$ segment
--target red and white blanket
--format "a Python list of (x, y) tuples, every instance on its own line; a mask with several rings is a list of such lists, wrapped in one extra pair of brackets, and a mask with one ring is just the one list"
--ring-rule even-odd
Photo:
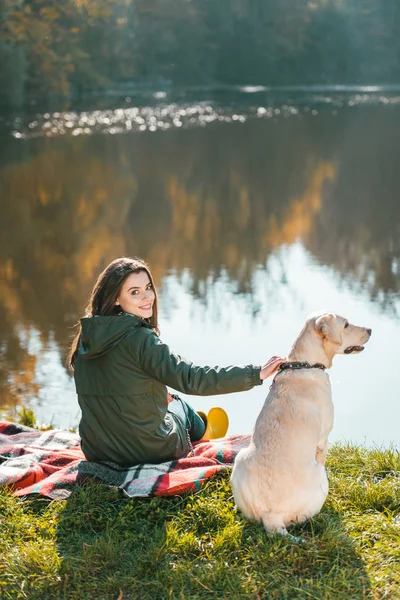
[(41, 431), (10, 422), (0, 422), (0, 485), (12, 486), (14, 495), (21, 496), (37, 493), (55, 499), (66, 499), (70, 494), (79, 476), (89, 475), (102, 480), (106, 483), (117, 487), (130, 497), (170, 496), (196, 491), (209, 478), (224, 469), (231, 468), (238, 451), (249, 444), (250, 436), (233, 436), (205, 442), (197, 442), (193, 444), (194, 452), (192, 456), (159, 464), (143, 464), (129, 468), (122, 468), (112, 463), (95, 463), (86, 461), (80, 448), (79, 435), (65, 430), (57, 430)]

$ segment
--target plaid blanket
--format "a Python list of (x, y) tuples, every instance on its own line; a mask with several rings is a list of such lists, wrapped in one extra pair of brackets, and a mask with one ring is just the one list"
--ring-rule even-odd
[(98, 463), (86, 461), (80, 448), (79, 435), (65, 430), (51, 430), (43, 432), (24, 426), (7, 422), (0, 422), (0, 485), (12, 486), (15, 495), (20, 496), (37, 493), (55, 499), (67, 499), (79, 476), (92, 476), (120, 489), (129, 497), (141, 497), (177, 495), (198, 490), (202, 483), (218, 472), (231, 467), (239, 450), (249, 444), (250, 436), (233, 436), (205, 442), (197, 442), (193, 444), (194, 451), (192, 456), (159, 464), (143, 464), (129, 468), (123, 468), (113, 463), (104, 462)]

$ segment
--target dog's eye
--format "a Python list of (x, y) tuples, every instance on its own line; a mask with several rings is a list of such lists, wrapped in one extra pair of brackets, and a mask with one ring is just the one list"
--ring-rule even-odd
[(348, 328), (349, 327), (349, 323), (347, 321), (344, 326), (344, 328)]

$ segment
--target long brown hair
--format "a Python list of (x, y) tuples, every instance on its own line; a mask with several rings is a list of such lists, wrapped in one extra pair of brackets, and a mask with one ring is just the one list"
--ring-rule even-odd
[[(116, 259), (109, 264), (99, 276), (93, 289), (85, 313), (85, 317), (91, 317), (96, 315), (105, 316), (111, 316), (118, 315), (121, 311), (120, 307), (115, 305), (120, 293), (125, 279), (132, 273), (138, 273), (143, 271), (147, 273), (155, 295), (153, 307), (153, 313), (151, 317), (146, 319), (153, 328), (158, 332), (158, 297), (151, 272), (147, 264), (141, 258), (131, 258), (124, 257)], [(82, 329), (81, 323), (77, 322), (78, 329), (73, 341), (71, 347), (68, 357), (68, 365), (70, 369), (74, 370), (75, 355), (78, 347)]]

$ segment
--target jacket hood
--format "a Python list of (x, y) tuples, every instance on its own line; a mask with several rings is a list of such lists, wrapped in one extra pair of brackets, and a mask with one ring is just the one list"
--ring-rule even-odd
[(82, 332), (78, 348), (78, 355), (83, 358), (88, 359), (96, 358), (105, 354), (119, 344), (134, 328), (144, 326), (151, 328), (151, 325), (145, 320), (130, 314), (123, 313), (116, 316), (103, 316), (85, 317), (80, 320), (82, 327)]

